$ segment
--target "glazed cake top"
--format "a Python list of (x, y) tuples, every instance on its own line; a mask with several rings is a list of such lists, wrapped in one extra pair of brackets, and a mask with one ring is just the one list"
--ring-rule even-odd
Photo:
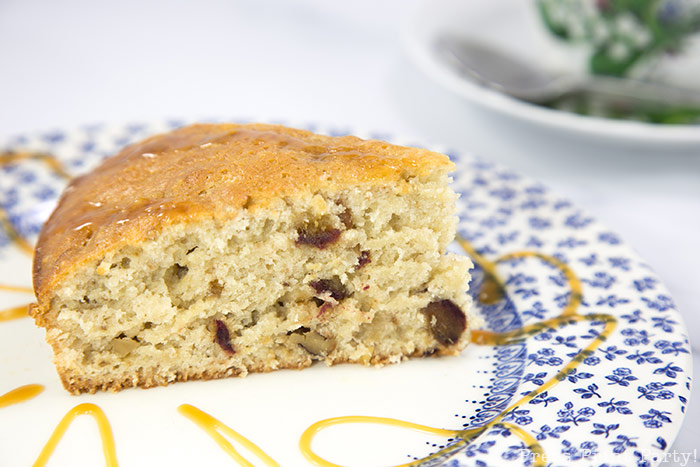
[(399, 181), (408, 176), (426, 176), (436, 171), (443, 173), (453, 169), (453, 165), (446, 156), (425, 150), (398, 146), (375, 140), (363, 140), (353, 136), (330, 137), (277, 125), (257, 124), (196, 124), (150, 138), (127, 147), (89, 173), (74, 179), (65, 190), (55, 210), (41, 231), (35, 252), (33, 278), (40, 313), (46, 311), (48, 294), (61, 280), (85, 262), (101, 258), (109, 251), (153, 238), (168, 225), (205, 219), (224, 220), (233, 218), (242, 209), (254, 210), (279, 197), (324, 191), (336, 191), (350, 186), (388, 184)]

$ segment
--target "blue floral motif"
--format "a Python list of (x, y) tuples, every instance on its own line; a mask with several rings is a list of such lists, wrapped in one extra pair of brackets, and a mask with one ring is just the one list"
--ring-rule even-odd
[(660, 411), (652, 408), (648, 410), (648, 413), (640, 415), (640, 418), (645, 421), (643, 423), (645, 427), (650, 428), (660, 428), (665, 423), (670, 423), (671, 419), (667, 416), (671, 413), (670, 412), (664, 411)]
[(533, 456), (531, 456), (530, 452), (526, 445), (522, 441), (520, 444), (514, 445), (509, 446), (506, 451), (502, 453), (502, 458), (510, 461), (518, 459), (522, 457), (523, 459), (523, 464), (528, 467), (532, 465), (533, 461)]
[(473, 457), (479, 454), (488, 454), (488, 450), (495, 444), (495, 441), (491, 440), (480, 443), (475, 442), (468, 445), (465, 450), (465, 455), (468, 457)]
[(589, 217), (585, 217), (580, 213), (576, 213), (566, 218), (565, 225), (571, 228), (576, 229), (581, 229), (589, 225), (593, 220), (593, 219)]
[(604, 435), (605, 438), (609, 438), (610, 432), (618, 429), (620, 425), (619, 424), (612, 424), (606, 425), (599, 423), (593, 423), (594, 430), (591, 431), (592, 434), (599, 435)]
[(623, 349), (618, 349), (617, 346), (610, 346), (604, 349), (603, 348), (597, 349), (600, 351), (605, 354), (605, 358), (610, 361), (615, 360), (616, 357), (627, 353), (627, 351)]
[(638, 292), (642, 292), (648, 290), (653, 290), (658, 282), (659, 281), (651, 277), (645, 277), (641, 279), (633, 281), (634, 286)]
[(533, 236), (531, 236), (528, 240), (525, 247), (538, 249), (542, 247), (544, 244), (542, 241), (537, 238)]
[(589, 356), (584, 359), (583, 362), (585, 365), (594, 366), (598, 365), (600, 363), (600, 359), (596, 356)]
[(489, 193), (490, 195), (503, 201), (507, 201), (511, 200), (515, 197), (517, 192), (509, 187), (504, 186), (499, 188), (491, 190)]
[(550, 329), (552, 328), (547, 328), (534, 336), (534, 339), (538, 341), (544, 341), (551, 340), (555, 331), (556, 330)]
[(491, 229), (501, 226), (505, 225), (507, 223), (506, 219), (501, 217), (491, 216), (490, 217), (483, 219), (480, 223), (481, 226)]
[(488, 436), (500, 436), (504, 438), (511, 436), (511, 433), (509, 429), (505, 426), (502, 424), (498, 423), (494, 425), (493, 425), (489, 431), (487, 433)]
[(521, 204), (520, 204), (519, 208), (522, 210), (535, 210), (542, 207), (546, 205), (547, 203), (545, 200), (541, 199), (536, 199), (532, 198), (534, 199), (529, 199)]
[(587, 241), (574, 238), (575, 237), (569, 237), (563, 240), (562, 240), (557, 243), (557, 247), (562, 248), (574, 248), (588, 244), (587, 243)]
[(597, 404), (600, 407), (605, 408), (605, 413), (617, 413), (627, 415), (634, 413), (627, 406), (630, 402), (622, 400), (618, 401), (615, 401), (615, 398), (612, 398), (608, 401), (604, 401)]
[(556, 396), (549, 396), (548, 391), (544, 391), (540, 393), (535, 398), (529, 401), (529, 404), (541, 404), (545, 407), (547, 407), (549, 403), (555, 402), (559, 400)]
[(656, 440), (657, 445), (652, 445), (652, 447), (662, 450), (662, 451), (666, 449), (667, 445), (667, 443), (664, 438), (660, 437), (657, 437)]
[(594, 383), (589, 385), (585, 388), (578, 388), (574, 389), (574, 393), (580, 394), (582, 399), (588, 399), (594, 396), (601, 398), (602, 396), (596, 391), (600, 388)]
[(649, 338), (651, 337), (646, 330), (638, 330), (631, 328), (626, 328), (621, 331), (621, 334), (627, 338), (623, 341), (626, 345), (633, 346), (644, 345), (649, 344)]
[[(569, 260), (565, 254), (561, 252), (557, 252), (551, 255), (553, 257), (563, 263), (567, 263), (570, 261)], [(554, 268), (555, 266), (545, 262), (545, 266), (550, 266), (548, 267)]]
[(505, 414), (501, 419), (505, 422), (513, 422), (519, 425), (527, 425), (532, 422), (532, 418), (529, 414), (531, 410), (521, 409), (515, 408)]
[(600, 306), (602, 305), (606, 305), (610, 307), (614, 307), (620, 304), (624, 304), (629, 303), (629, 299), (625, 298), (620, 298), (613, 294), (606, 297), (602, 297), (597, 300), (596, 305)]
[(630, 259), (623, 257), (609, 257), (608, 260), (611, 267), (620, 269), (624, 271), (629, 271), (631, 267), (630, 266)]
[(541, 301), (537, 301), (533, 303), (533, 304), (531, 309), (525, 310), (521, 313), (524, 317), (529, 316), (539, 320), (543, 320), (545, 315), (546, 310), (544, 308)]
[(561, 453), (566, 455), (569, 461), (577, 461), (582, 459), (594, 457), (597, 454), (598, 444), (592, 441), (585, 441), (580, 443), (578, 447), (569, 441), (567, 440), (563, 440)]
[(634, 324), (638, 322), (646, 322), (647, 320), (642, 317), (641, 314), (641, 310), (636, 310), (631, 314), (625, 314), (621, 315), (621, 318), (626, 319), (628, 324)]
[(6, 174), (10, 175), (18, 171), (20, 166), (16, 164), (11, 164), (7, 165), (3, 165), (0, 169)]
[(616, 281), (615, 277), (603, 271), (598, 272), (594, 273), (594, 279), (583, 279), (583, 282), (587, 283), (592, 287), (598, 288), (609, 289)]
[[(578, 336), (584, 339), (592, 339), (600, 335), (599, 331), (593, 328), (589, 328), (586, 332), (585, 334)], [(590, 323), (593, 324), (595, 323)]]
[(537, 230), (541, 230), (549, 228), (551, 225), (551, 221), (550, 221), (546, 219), (534, 216), (533, 216), (529, 218), (529, 224), (531, 228)]
[(578, 372), (578, 368), (575, 368), (571, 370), (566, 374), (566, 380), (567, 380), (572, 383), (576, 383), (581, 379), (586, 379), (590, 378), (594, 375), (593, 374), (585, 372)]
[(514, 231), (507, 234), (500, 234), (497, 236), (497, 240), (500, 246), (501, 245), (506, 245), (506, 244), (514, 242), (517, 238), (520, 233), (519, 231)]
[(562, 274), (557, 274), (559, 275), (550, 275), (548, 278), (551, 282), (557, 286), (562, 287), (566, 286), (567, 285), (567, 281), (566, 277)]
[(661, 330), (667, 333), (673, 332), (673, 325), (679, 324), (676, 321), (666, 317), (652, 317), (651, 320), (653, 323), (653, 327), (657, 328), (661, 328)]
[(577, 426), (579, 423), (588, 422), (595, 413), (595, 409), (588, 407), (584, 407), (575, 411), (574, 411), (572, 402), (566, 402), (564, 408), (557, 412), (558, 417), (557, 421), (561, 423), (572, 423)]
[(567, 208), (570, 208), (572, 205), (570, 201), (566, 200), (558, 200), (553, 204), (553, 208), (557, 211)]
[(96, 146), (95, 142), (91, 141), (86, 141), (88, 142), (83, 143), (80, 147), (83, 152), (92, 152), (95, 150)]
[(44, 133), (46, 134), (42, 135), (42, 139), (46, 142), (50, 144), (55, 144), (63, 141), (66, 139), (66, 135), (64, 132), (56, 131), (57, 132)]
[(619, 237), (615, 234), (611, 232), (603, 232), (599, 234), (598, 235), (598, 241), (602, 243), (606, 243), (609, 245), (618, 245), (623, 242), (621, 242)]
[(43, 186), (35, 191), (33, 194), (34, 198), (40, 201), (45, 201), (51, 199), (56, 198), (58, 195), (55, 190), (48, 186)]
[(655, 300), (650, 299), (642, 296), (641, 300), (646, 303), (648, 308), (662, 312), (671, 309), (675, 308), (673, 301), (669, 296), (662, 294), (658, 294)]
[(587, 266), (591, 266), (595, 264), (597, 264), (598, 260), (597, 256), (595, 253), (591, 253), (591, 254), (585, 257), (579, 259), (580, 262)]
[(663, 374), (670, 378), (675, 378), (679, 372), (683, 372), (683, 369), (670, 361), (665, 367), (658, 368), (652, 373), (657, 374)]
[(652, 401), (656, 399), (665, 400), (674, 398), (674, 393), (666, 388), (673, 386), (677, 384), (676, 382), (667, 382), (663, 383), (657, 382), (653, 382), (643, 386), (638, 386), (637, 389), (641, 394), (637, 397), (640, 398), (644, 397), (648, 400)]
[(571, 426), (563, 425), (552, 427), (546, 424), (541, 426), (539, 430), (533, 430), (536, 436), (536, 439), (540, 441), (544, 440), (548, 438), (552, 438), (559, 439), (561, 434), (569, 430)]
[(654, 356), (654, 351), (650, 351), (642, 352), (638, 349), (634, 354), (630, 354), (625, 357), (629, 360), (633, 360), (639, 365), (646, 363), (657, 364), (662, 363), (662, 360)]
[[(557, 295), (554, 299), (558, 307), (563, 308), (569, 301), (571, 296), (571, 292), (569, 291), (565, 293), (560, 295)], [(588, 303), (585, 299), (581, 299), (581, 304), (579, 304), (583, 307), (587, 307)]]
[(543, 185), (539, 184), (535, 185), (529, 186), (524, 189), (525, 193), (527, 193), (531, 195), (541, 195), (545, 193), (546, 193), (546, 189)]
[(523, 274), (524, 273), (515, 273), (517, 274), (512, 274), (508, 276), (508, 277), (505, 281), (505, 285), (517, 286), (521, 286), (525, 284), (530, 284), (536, 282), (535, 277)]
[(504, 259), (503, 264), (506, 264), (512, 267), (515, 267), (524, 263), (525, 263), (526, 259), (525, 257), (512, 257), (505, 260)]
[(629, 437), (625, 435), (618, 434), (615, 439), (608, 444), (615, 446), (612, 451), (617, 454), (623, 453), (628, 448), (634, 448), (638, 446), (634, 440), (638, 437)]
[(689, 353), (689, 351), (683, 347), (683, 342), (670, 342), (666, 340), (660, 340), (655, 343), (654, 347), (662, 351), (662, 354), (672, 354), (677, 357), (680, 353)]
[(552, 341), (552, 345), (563, 345), (570, 348), (576, 348), (577, 346), (575, 342), (576, 338), (576, 336), (555, 336), (555, 338), (553, 342)]
[(539, 295), (539, 291), (536, 287), (534, 288), (521, 288), (515, 289), (513, 293), (520, 296), (520, 298), (524, 300)]
[(649, 461), (644, 458), (643, 454), (638, 451), (634, 451), (633, 455), (637, 460), (637, 467), (651, 467), (651, 463)]
[(614, 370), (612, 375), (609, 375), (604, 378), (608, 379), (610, 382), (607, 384), (612, 385), (616, 384), (622, 386), (629, 386), (630, 381), (634, 381), (638, 379), (637, 377), (631, 374), (631, 370), (625, 367), (621, 367)]
[(527, 373), (523, 378), (522, 381), (523, 383), (530, 382), (538, 386), (540, 386), (545, 383), (544, 382), (544, 378), (546, 378), (547, 374), (546, 372), (542, 372), (535, 374), (531, 373)]
[(546, 365), (551, 366), (557, 366), (562, 364), (563, 360), (559, 357), (554, 355), (554, 351), (549, 348), (542, 348), (535, 353), (528, 355), (528, 365), (534, 363), (538, 366), (542, 366)]

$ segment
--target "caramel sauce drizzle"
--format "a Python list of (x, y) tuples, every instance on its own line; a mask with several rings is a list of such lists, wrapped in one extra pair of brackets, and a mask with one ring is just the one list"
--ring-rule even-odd
[(0, 284), (0, 291), (14, 292), (21, 293), (27, 293), (32, 294), (34, 290), (30, 287), (21, 286), (9, 285), (4, 285)]
[[(322, 420), (313, 424), (306, 429), (300, 438), (299, 445), (300, 449), (306, 458), (315, 465), (323, 467), (343, 467), (320, 457), (313, 451), (311, 446), (313, 438), (321, 431), (334, 425), (355, 424), (359, 423), (366, 424), (376, 424), (394, 426), (433, 435), (472, 440), (486, 430), (482, 428), (467, 430), (455, 430), (436, 428), (411, 422), (391, 418), (367, 416), (344, 416)], [(498, 425), (508, 428), (512, 433), (521, 438), (532, 451), (539, 453), (541, 458), (543, 452), (534, 437), (516, 425), (505, 423), (499, 423)], [(393, 467), (409, 467), (421, 462), (438, 458), (452, 452), (452, 445), (436, 453), (419, 460), (398, 465)]]
[(28, 308), (30, 304), (22, 305), (3, 310), (0, 310), (0, 322), (8, 321), (28, 317)]
[[(4, 310), (0, 310), (0, 322), (8, 321), (16, 319), (23, 318), (28, 316), (28, 309), (31, 303), (13, 307)], [(4, 285), (0, 284), (0, 291), (23, 293), (33, 293), (33, 289), (27, 287), (10, 285)]]
[(89, 403), (83, 403), (68, 411), (58, 424), (53, 433), (40, 453), (32, 467), (42, 467), (46, 464), (71, 423), (77, 416), (84, 415), (89, 415), (93, 417), (97, 424), (102, 441), (102, 445), (105, 462), (106, 467), (118, 467), (116, 455), (115, 445), (111, 427), (103, 411), (96, 405)]
[(254, 465), (244, 458), (222, 434), (223, 433), (240, 444), (256, 456), (265, 464), (270, 467), (281, 467), (278, 463), (264, 452), (261, 448), (217, 419), (193, 406), (188, 404), (183, 404), (178, 407), (178, 412), (196, 424), (219, 444), (222, 449), (240, 465), (244, 467), (254, 467)]
[(66, 171), (62, 164), (58, 161), (54, 155), (48, 153), (29, 151), (7, 151), (0, 153), (0, 166), (9, 165), (25, 160), (36, 160), (41, 162), (44, 164), (55, 173), (63, 178), (70, 179), (71, 175)]
[(14, 389), (0, 396), (0, 409), (10, 405), (17, 404), (32, 399), (40, 394), (44, 389), (44, 385), (34, 384), (29, 384)]

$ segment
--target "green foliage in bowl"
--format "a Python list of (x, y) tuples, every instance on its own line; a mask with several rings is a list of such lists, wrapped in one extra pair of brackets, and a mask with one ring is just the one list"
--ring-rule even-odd
[[(539, 13), (547, 30), (558, 39), (572, 44), (584, 44), (589, 51), (588, 67), (589, 73), (621, 77), (632, 77), (638, 69), (653, 64), (656, 59), (664, 55), (681, 53), (689, 37), (700, 32), (700, 0), (536, 0)], [(645, 108), (617, 107), (596, 102), (583, 93), (573, 96), (566, 96), (548, 104), (548, 106), (581, 114), (668, 124), (687, 124), (700, 123), (700, 109), (691, 107)]]
[(589, 70), (593, 73), (621, 77), (628, 76), (633, 67), (643, 61), (647, 61), (666, 53), (679, 53), (688, 37), (700, 31), (700, 2), (687, 0), (537, 0), (538, 9), (546, 27), (553, 35), (567, 42), (585, 43), (592, 49), (589, 58)]

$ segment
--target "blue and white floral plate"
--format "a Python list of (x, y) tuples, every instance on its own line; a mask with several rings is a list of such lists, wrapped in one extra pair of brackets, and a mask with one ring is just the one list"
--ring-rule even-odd
[[(62, 416), (79, 403), (90, 402), (101, 407), (111, 424), (120, 465), (232, 465), (231, 459), (203, 431), (176, 411), (179, 404), (193, 404), (250, 439), (281, 465), (309, 465), (299, 448), (300, 434), (318, 420), (351, 415), (387, 417), (455, 431), (455, 436), (442, 437), (370, 424), (338, 425), (319, 433), (312, 446), (318, 456), (340, 465), (396, 465), (501, 466), (506, 465), (649, 466), (658, 464), (680, 428), (690, 391), (692, 365), (687, 334), (671, 297), (654, 272), (623, 241), (580, 209), (533, 181), (486, 162), (450, 153), (458, 168), (453, 183), (459, 193), (460, 235), (478, 254), (484, 268), (476, 267), (472, 288), (476, 306), (491, 332), (510, 332), (549, 320), (526, 338), (507, 341), (505, 345), (470, 345), (459, 357), (413, 360), (381, 369), (344, 365), (328, 368), (320, 364), (303, 371), (284, 371), (238, 379), (176, 384), (168, 387), (74, 397), (63, 391), (51, 363), (51, 353), (41, 331), (27, 317), (0, 323), (0, 394), (26, 384), (42, 384), (46, 389), (34, 399), (0, 409), (0, 465), (28, 465), (34, 461)], [(4, 159), (0, 171), (0, 206), (5, 214), (0, 235), (0, 285), (30, 286), (30, 258), (9, 235), (13, 230), (31, 244), (67, 181), (44, 159)], [(83, 173), (126, 144), (185, 123), (176, 121), (151, 124), (87, 127), (71, 132), (55, 131), (10, 139), (1, 149), (53, 154), (71, 175)], [(82, 418), (72, 424), (52, 457), (50, 465), (101, 465), (102, 446), (94, 424)], [(0, 290), (1, 309), (30, 302), (30, 294)], [(480, 293), (484, 281), (503, 285), (506, 294), (487, 301)], [(310, 130), (331, 134), (348, 132), (309, 125)], [(580, 316), (556, 321), (563, 312)]]

